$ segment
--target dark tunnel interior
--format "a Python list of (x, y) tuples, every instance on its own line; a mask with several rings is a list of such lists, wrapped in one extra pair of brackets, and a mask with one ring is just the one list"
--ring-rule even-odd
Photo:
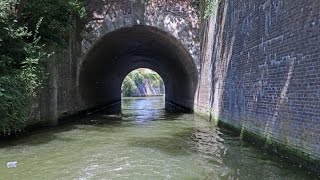
[(179, 41), (169, 34), (152, 27), (142, 26), (134, 26), (132, 27), (119, 29), (106, 35), (97, 42), (87, 54), (81, 67), (79, 83), (79, 89), (83, 103), (89, 108), (101, 106), (121, 101), (121, 88), (122, 82), (128, 73), (139, 68), (148, 68), (157, 72), (163, 79), (165, 86), (166, 109), (171, 104), (192, 111), (195, 91), (197, 86), (198, 74), (196, 66), (190, 54)]

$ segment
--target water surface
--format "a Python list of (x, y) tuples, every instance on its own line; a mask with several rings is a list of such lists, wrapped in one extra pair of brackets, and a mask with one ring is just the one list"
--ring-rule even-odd
[[(275, 158), (246, 143), (240, 141), (238, 137), (234, 137), (198, 117), (191, 114), (171, 114), (165, 112), (163, 100), (160, 96), (156, 98), (134, 98), (124, 99), (122, 103), (122, 115), (97, 115), (85, 118), (76, 123), (69, 124), (54, 128), (37, 131), (27, 137), (8, 142), (0, 142), (0, 179), (121, 179), (179, 179), (183, 180), (194, 179), (288, 179), (317, 179), (316, 177), (299, 168)], [(17, 167), (9, 169), (5, 166), (8, 161), (18, 161)]]

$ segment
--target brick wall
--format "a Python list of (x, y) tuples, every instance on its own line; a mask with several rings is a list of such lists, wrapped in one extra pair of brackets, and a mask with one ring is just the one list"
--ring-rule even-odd
[(223, 0), (215, 10), (213, 15), (203, 23), (202, 51), (200, 77), (197, 98), (195, 104), (197, 110), (209, 112), (216, 118), (239, 128), (243, 128), (260, 135), (294, 150), (300, 151), (311, 158), (319, 162), (320, 158), (320, 0), (302, 0)]
[[(87, 16), (83, 22), (77, 22), (77, 27), (71, 35), (69, 42), (69, 47), (62, 52), (59, 52), (52, 56), (48, 63), (48, 84), (45, 84), (39, 98), (34, 101), (30, 111), (30, 125), (38, 123), (48, 125), (56, 125), (61, 117), (73, 115), (93, 107), (93, 105), (86, 102), (81, 92), (81, 88), (80, 77), (84, 68), (84, 64), (89, 61), (88, 54), (95, 54), (93, 50), (109, 34), (118, 30), (129, 28), (139, 28), (144, 27), (162, 32), (156, 36), (156, 40), (160, 41), (163, 33), (170, 41), (164, 41), (165, 47), (175, 53), (177, 57), (173, 59), (189, 63), (180, 64), (186, 72), (195, 74), (195, 80), (197, 77), (197, 65), (199, 65), (200, 48), (199, 27), (199, 16), (196, 4), (191, 0), (128, 0), (85, 0)], [(120, 90), (121, 84), (116, 81), (122, 78), (127, 69), (121, 68), (115, 78), (113, 76), (101, 77), (106, 83), (110, 78), (109, 92), (114, 88), (117, 93), (117, 97), (111, 93), (112, 98), (105, 103), (114, 102), (110, 100), (120, 100)], [(172, 101), (187, 105), (192, 109), (193, 99), (187, 99), (183, 96), (179, 98), (179, 92), (174, 91), (177, 95), (172, 95)], [(170, 75), (171, 83), (175, 85), (173, 78), (177, 77), (178, 68), (174, 68), (168, 72), (164, 69), (162, 73)], [(104, 67), (111, 68), (105, 71), (118, 70), (115, 66), (107, 65)], [(190, 87), (186, 85), (186, 86), (177, 87), (189, 91)], [(192, 85), (193, 92), (197, 83), (196, 79)], [(156, 41), (146, 36), (145, 42), (148, 38), (155, 43)], [(188, 57), (182, 56), (182, 49)], [(88, 89), (94, 89), (95, 87), (89, 85)], [(188, 84), (179, 79), (181, 84)], [(151, 63), (154, 66), (160, 67), (155, 63)], [(140, 69), (140, 64), (134, 64)], [(91, 92), (91, 95), (96, 96), (97, 94)], [(159, 52), (164, 49), (159, 47)], [(96, 105), (96, 101), (92, 104)], [(108, 95), (108, 92), (103, 93)], [(91, 74), (98, 74), (96, 72)], [(174, 47), (179, 46), (179, 48)]]

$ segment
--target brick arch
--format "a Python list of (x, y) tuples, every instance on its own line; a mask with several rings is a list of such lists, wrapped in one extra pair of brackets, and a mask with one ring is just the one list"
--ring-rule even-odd
[[(127, 74), (133, 70), (139, 68), (148, 68), (158, 72), (165, 82), (166, 92), (166, 106), (168, 110), (174, 104), (188, 110), (193, 110), (194, 94), (195, 94), (198, 78), (198, 74), (196, 65), (192, 57), (186, 48), (174, 37), (168, 33), (164, 32), (157, 28), (139, 25), (120, 29), (110, 32), (97, 41), (88, 52), (80, 68), (79, 83), (79, 88), (80, 96), (84, 105), (89, 108), (99, 107), (121, 101), (121, 87), (122, 81)], [(120, 110), (119, 106), (116, 110)]]
[(86, 7), (88, 15), (88, 20), (85, 24), (85, 28), (82, 35), (84, 37), (81, 42), (82, 46), (82, 53), (84, 57), (96, 42), (107, 34), (114, 31), (124, 28), (132, 27), (138, 25), (148, 26), (157, 28), (164, 32), (168, 33), (175, 37), (187, 50), (189, 52), (196, 64), (199, 64), (200, 54), (199, 26), (200, 22), (199, 15), (197, 7), (192, 0), (141, 0), (137, 1), (131, 0), (108, 0), (104, 1), (98, 0), (87, 1)]
[[(199, 16), (197, 8), (190, 0), (124, 0), (120, 1), (116, 0), (87, 0), (86, 7), (88, 17), (81, 35), (81, 59), (78, 61), (77, 76), (78, 97), (81, 109), (87, 109), (99, 105), (116, 101), (120, 99), (120, 80), (118, 83), (118, 79), (124, 72), (134, 68), (145, 67), (153, 69), (161, 73), (167, 83), (166, 85), (172, 91), (167, 91), (167, 101), (192, 109), (193, 107), (193, 98), (198, 76), (197, 69), (199, 69), (200, 50), (199, 29)], [(83, 83), (91, 80), (83, 80), (93, 75), (97, 67), (95, 63), (86, 63), (93, 62), (96, 57), (98, 60), (101, 54), (99, 49), (103, 47), (109, 46), (106, 39), (110, 39), (110, 35), (120, 33), (114, 37), (120, 38), (126, 36), (123, 31), (131, 32), (134, 35), (140, 32), (149, 33), (149, 37), (158, 43), (159, 47), (164, 46), (164, 52), (174, 54), (167, 56), (179, 65), (174, 65), (175, 69), (168, 70), (168, 64), (165, 68), (157, 69), (162, 65), (157, 65), (157, 61), (145, 56), (122, 55), (121, 59), (131, 59), (139, 59), (136, 63), (132, 63), (126, 68), (117, 69), (120, 73), (115, 76), (109, 74), (110, 78), (113, 78), (112, 82), (118, 85), (112, 86), (115, 90), (109, 91), (112, 95), (102, 98), (103, 94), (96, 91), (91, 91), (83, 87), (89, 84)], [(181, 81), (186, 81), (185, 85), (178, 83), (169, 79), (170, 76)], [(174, 88), (178, 84), (186, 91), (179, 91)], [(180, 78), (175, 77), (174, 71), (180, 72)], [(161, 46), (161, 39), (167, 44)], [(151, 36), (156, 36), (160, 37), (160, 42), (156, 37), (152, 38)], [(103, 81), (97, 77), (93, 77), (101, 82)], [(171, 46), (169, 51), (166, 45)], [(96, 86), (91, 83), (90, 87)], [(177, 92), (183, 93), (180, 96)], [(178, 52), (174, 52), (175, 47)], [(98, 55), (93, 55), (98, 51)], [(177, 55), (182, 57), (177, 59)], [(105, 91), (102, 87), (100, 91)], [(185, 78), (182, 77), (184, 73)], [(103, 63), (99, 65), (103, 66)], [(165, 72), (170, 71), (170, 73)]]

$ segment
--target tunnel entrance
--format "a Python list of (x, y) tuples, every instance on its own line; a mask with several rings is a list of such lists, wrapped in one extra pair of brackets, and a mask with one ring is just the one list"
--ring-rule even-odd
[[(147, 26), (132, 26), (134, 27), (123, 28), (109, 33), (96, 42), (86, 56), (81, 66), (79, 81), (79, 91), (81, 95), (82, 102), (87, 109), (104, 106), (116, 103), (121, 101), (121, 88), (123, 80), (129, 72), (142, 67), (151, 69), (157, 72), (163, 79), (165, 86), (165, 93), (166, 109), (168, 109), (173, 105), (189, 111), (193, 110), (194, 95), (196, 90), (198, 75), (196, 66), (190, 54), (176, 38), (171, 35), (156, 28)], [(116, 109), (121, 110), (121, 105)]]
[[(130, 110), (137, 110), (139, 111), (144, 110), (165, 109), (165, 85), (160, 75), (156, 72), (150, 69), (146, 68), (140, 68), (130, 72), (125, 78), (122, 83), (121, 90), (121, 110), (128, 110), (128, 106)], [(150, 111), (151, 115), (154, 111)]]
[(140, 68), (130, 72), (125, 78), (122, 83), (121, 88), (121, 97), (123, 98), (138, 97), (147, 97), (164, 96), (165, 94), (165, 85), (162, 78), (161, 77), (158, 73), (150, 69), (146, 68)]

